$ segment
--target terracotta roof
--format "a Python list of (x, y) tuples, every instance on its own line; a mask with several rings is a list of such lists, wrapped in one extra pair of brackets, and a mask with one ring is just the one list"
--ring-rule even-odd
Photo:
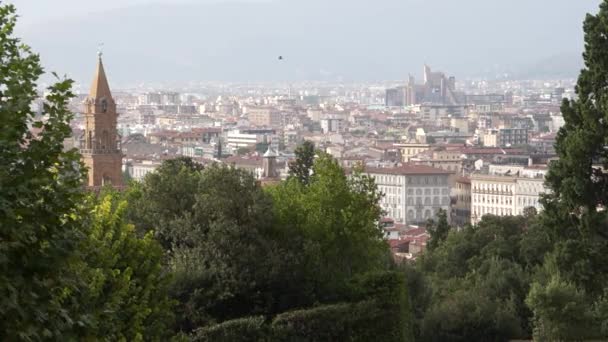
[(439, 174), (446, 175), (454, 173), (440, 169), (424, 165), (410, 164), (403, 164), (402, 166), (391, 168), (380, 168), (366, 167), (365, 170), (368, 173), (384, 174), (399, 175), (410, 175)]
[(257, 156), (249, 157), (233, 156), (231, 156), (223, 160), (226, 164), (244, 165), (253, 166), (262, 166), (262, 157)]
[(466, 177), (461, 177), (463, 176), (456, 178), (456, 182), (461, 183), (466, 183), (470, 184), (471, 182), (470, 178)]
[(424, 228), (415, 228), (405, 231), (403, 235), (409, 237), (418, 237), (427, 234), (427, 230)]

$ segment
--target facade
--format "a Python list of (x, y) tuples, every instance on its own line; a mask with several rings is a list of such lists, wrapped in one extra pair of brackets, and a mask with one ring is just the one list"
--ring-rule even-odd
[(444, 105), (428, 104), (419, 106), (422, 120), (434, 121), (438, 120), (443, 117), (462, 117), (466, 116), (466, 107), (461, 105)]
[(441, 208), (449, 213), (450, 203), (450, 192), (449, 177), (452, 173), (442, 170), (422, 165), (404, 164), (403, 166), (392, 168), (366, 168), (366, 173), (374, 178), (379, 189), (384, 195), (381, 201), (381, 206), (388, 216), (398, 222), (406, 224), (421, 224), (434, 217)]
[(329, 133), (337, 133), (342, 131), (344, 126), (344, 120), (342, 116), (336, 115), (330, 115), (332, 114), (324, 116), (326, 117), (321, 118), (320, 123), (322, 131), (326, 134)]
[(485, 147), (505, 147), (521, 145), (528, 145), (528, 130), (524, 128), (502, 128), (500, 129), (492, 129), (487, 131), (483, 136), (483, 143)]
[(88, 169), (88, 178), (87, 185), (92, 188), (106, 185), (121, 186), (123, 182), (122, 167), (122, 161), (123, 155), (120, 148), (120, 138), (117, 132), (117, 118), (116, 103), (112, 97), (100, 54), (99, 56), (96, 73), (89, 94), (84, 103), (85, 130), (81, 145), (81, 153), (83, 162)]
[(272, 127), (277, 127), (282, 125), (282, 118), (281, 113), (277, 110), (271, 107), (248, 107), (247, 110), (248, 119), (251, 124), (255, 126)]
[(157, 168), (161, 166), (162, 163), (158, 161), (146, 161), (139, 162), (134, 162), (127, 166), (127, 171), (132, 178), (137, 181), (142, 181), (148, 173), (154, 172)]
[(452, 223), (458, 227), (463, 227), (470, 223), (471, 215), (471, 179), (464, 177), (459, 177), (455, 180), (452, 195), (453, 198), (452, 203)]
[(417, 164), (429, 166), (458, 174), (462, 171), (463, 164), (462, 155), (459, 151), (443, 150), (438, 151), (430, 151), (424, 152), (419, 155), (415, 157), (412, 157), (409, 159)]
[(406, 143), (402, 144), (394, 145), (400, 148), (402, 158), (402, 162), (406, 163), (410, 161), (410, 159), (420, 153), (431, 149), (431, 145), (424, 143)]
[(544, 177), (536, 175), (535, 177), (521, 177), (527, 173), (520, 173), (520, 176), (502, 175), (473, 175), (471, 178), (471, 222), (474, 224), (478, 223), (484, 215), (489, 214), (498, 216), (523, 215), (525, 209), (532, 206), (538, 210), (542, 209), (539, 201), (541, 193), (545, 193), (549, 190), (544, 186)]
[(499, 129), (498, 134), (498, 143), (500, 147), (512, 146), (521, 145), (528, 145), (528, 129), (524, 128), (502, 128), (504, 129)]
[(396, 88), (392, 88), (386, 89), (385, 98), (385, 106), (388, 107), (403, 107), (405, 104), (405, 89), (402, 87), (398, 87)]

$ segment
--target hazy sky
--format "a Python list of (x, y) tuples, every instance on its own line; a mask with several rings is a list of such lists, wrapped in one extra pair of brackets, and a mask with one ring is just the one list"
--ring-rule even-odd
[[(17, 8), (22, 18), (22, 23), (28, 25), (37, 21), (44, 21), (53, 20), (58, 18), (78, 16), (98, 12), (131, 7), (139, 5), (166, 3), (164, 4), (193, 3), (229, 2), (233, 0), (5, 0), (6, 2), (14, 4)], [(269, 1), (271, 0), (239, 0), (241, 1), (256, 2)]]
[[(506, 73), (524, 77), (540, 75), (563, 77), (575, 75), (580, 67), (583, 44), (582, 23), (587, 12), (596, 12), (601, 0), (146, 0), (9, 0), (16, 5), (21, 18), (16, 33), (40, 55), (46, 68), (87, 83), (93, 71), (98, 42), (104, 42), (104, 59), (110, 80), (120, 84), (153, 81), (221, 80), (226, 81), (322, 80), (404, 80), (410, 72), (420, 78), (423, 62), (460, 78), (482, 76), (491, 77)], [(283, 62), (277, 62), (277, 55), (287, 56)]]

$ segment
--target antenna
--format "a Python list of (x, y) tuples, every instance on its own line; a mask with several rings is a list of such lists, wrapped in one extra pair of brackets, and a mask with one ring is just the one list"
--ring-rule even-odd
[(104, 43), (102, 42), (101, 41), (98, 45), (97, 54), (99, 58), (101, 58), (103, 54), (103, 47)]

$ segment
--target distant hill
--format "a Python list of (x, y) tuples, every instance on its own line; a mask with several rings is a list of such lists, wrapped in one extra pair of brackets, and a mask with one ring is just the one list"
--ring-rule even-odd
[[(105, 61), (111, 82), (211, 80), (280, 80), (325, 79), (364, 80), (405, 78), (409, 72), (420, 78), (423, 62), (461, 78), (478, 73), (495, 65), (527, 65), (566, 50), (565, 56), (577, 56), (582, 50), (582, 21), (587, 11), (595, 11), (600, 0), (515, 0), (505, 1), (471, 0), (451, 1), (437, 0), (277, 0), (258, 3), (172, 4), (142, 5), (23, 27), (19, 29), (26, 42), (40, 52), (47, 68), (88, 83), (94, 66), (97, 43), (105, 42)], [(520, 74), (556, 75), (576, 73), (578, 69), (570, 59), (559, 56), (524, 70)], [(280, 55), (286, 56), (282, 62), (276, 58)]]

